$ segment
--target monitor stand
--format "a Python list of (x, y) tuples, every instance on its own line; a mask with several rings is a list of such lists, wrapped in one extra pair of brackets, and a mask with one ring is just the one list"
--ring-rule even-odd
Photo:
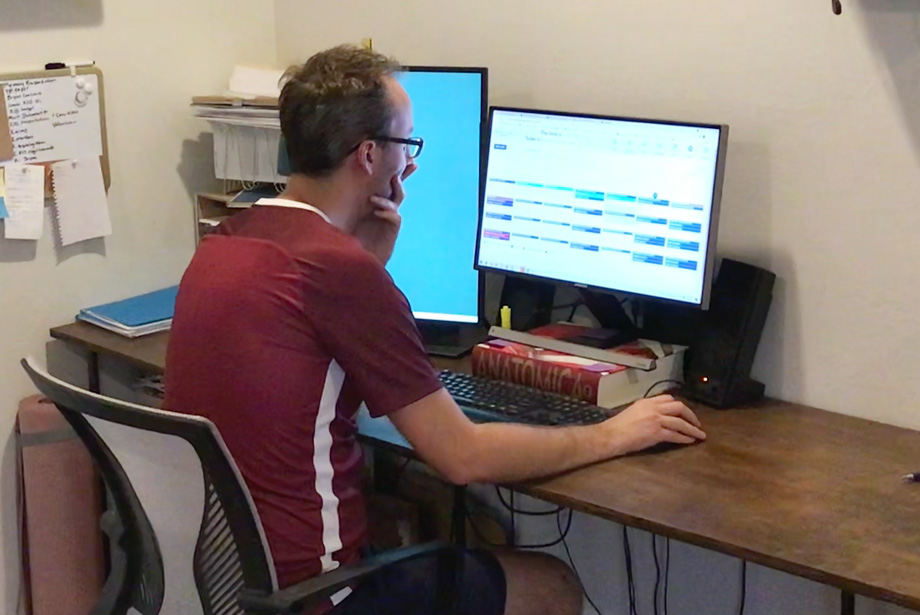
[(579, 290), (583, 302), (598, 322), (601, 327), (566, 339), (565, 341), (596, 348), (609, 348), (633, 341), (639, 338), (639, 330), (624, 309), (621, 303), (613, 294), (596, 292), (585, 289)]
[(475, 345), (487, 339), (488, 329), (478, 324), (437, 322), (433, 321), (416, 321), (428, 355), (452, 358), (459, 358), (469, 353)]

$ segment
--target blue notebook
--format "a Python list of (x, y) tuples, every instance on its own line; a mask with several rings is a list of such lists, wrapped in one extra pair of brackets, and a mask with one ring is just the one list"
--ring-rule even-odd
[(114, 302), (100, 305), (81, 310), (78, 318), (87, 320), (96, 319), (130, 329), (163, 321), (168, 321), (173, 317), (178, 289), (178, 285)]

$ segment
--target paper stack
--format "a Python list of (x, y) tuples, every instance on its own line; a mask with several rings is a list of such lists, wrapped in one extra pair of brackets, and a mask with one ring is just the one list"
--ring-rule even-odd
[(192, 97), (192, 106), (194, 115), (209, 122), (214, 134), (214, 154), (215, 174), (218, 179), (248, 182), (285, 183), (288, 179), (278, 172), (278, 155), (281, 136), (278, 99), (283, 71), (236, 66), (230, 80), (229, 89), (222, 94)]
[(126, 337), (133, 338), (169, 329), (173, 318), (178, 285), (114, 302), (83, 309), (76, 316), (77, 320), (84, 321), (117, 333)]

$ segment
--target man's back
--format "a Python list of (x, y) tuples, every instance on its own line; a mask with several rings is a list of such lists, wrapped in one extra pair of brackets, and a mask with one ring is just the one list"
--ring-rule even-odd
[[(357, 559), (366, 539), (365, 509), (360, 490), (361, 451), (356, 442), (355, 411), (364, 400), (374, 414), (386, 414), (438, 389), (437, 376), (424, 356), (408, 305), (379, 264), (353, 239), (329, 224), (320, 214), (293, 207), (257, 206), (232, 218), (202, 242), (180, 285), (166, 365), (167, 409), (206, 416), (216, 423), (250, 488), (265, 529), (282, 586)], [(389, 330), (381, 335), (368, 335), (377, 319)], [(391, 387), (389, 369), (401, 368)]]

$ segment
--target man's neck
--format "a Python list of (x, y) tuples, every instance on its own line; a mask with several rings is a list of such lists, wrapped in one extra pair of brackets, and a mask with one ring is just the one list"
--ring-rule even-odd
[(343, 182), (338, 182), (331, 178), (325, 178), (319, 179), (293, 173), (289, 178), (286, 190), (278, 197), (308, 204), (319, 209), (328, 216), (332, 224), (344, 232), (351, 235), (360, 215), (353, 206), (354, 198), (343, 186)]

